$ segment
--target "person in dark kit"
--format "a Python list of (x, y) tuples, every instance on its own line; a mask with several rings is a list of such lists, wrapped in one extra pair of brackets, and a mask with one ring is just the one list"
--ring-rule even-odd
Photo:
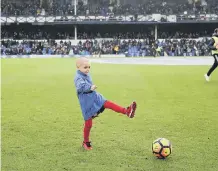
[(214, 31), (212, 38), (209, 43), (209, 48), (212, 52), (212, 56), (214, 57), (214, 63), (207, 73), (207, 74), (204, 75), (204, 76), (207, 82), (208, 81), (209, 83), (210, 79), (210, 76), (215, 69), (217, 68), (218, 64), (218, 29), (217, 27)]

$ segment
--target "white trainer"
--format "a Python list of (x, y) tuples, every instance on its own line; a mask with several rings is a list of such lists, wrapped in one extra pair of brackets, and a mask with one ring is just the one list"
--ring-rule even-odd
[(204, 76), (207, 82), (211, 81), (210, 80), (209, 76), (206, 74)]

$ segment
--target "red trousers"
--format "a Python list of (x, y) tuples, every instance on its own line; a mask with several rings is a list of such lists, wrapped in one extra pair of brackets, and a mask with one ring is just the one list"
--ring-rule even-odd
[[(110, 109), (118, 113), (126, 114), (126, 111), (127, 109), (116, 104), (110, 101), (106, 101), (104, 104), (104, 108), (106, 109)], [(91, 119), (85, 121), (84, 128), (83, 133), (84, 131), (84, 142), (89, 142), (90, 130), (91, 132), (92, 124), (92, 118), (89, 118)]]

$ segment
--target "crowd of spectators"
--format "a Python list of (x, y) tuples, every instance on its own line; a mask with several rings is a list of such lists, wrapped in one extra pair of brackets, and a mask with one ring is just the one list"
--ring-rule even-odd
[[(177, 31), (165, 31), (158, 31), (158, 40), (154, 40), (154, 29), (139, 31), (113, 32), (103, 31), (105, 32), (92, 31), (84, 32), (79, 29), (78, 28), (77, 39), (82, 39), (87, 41), (80, 41), (76, 45), (71, 43), (70, 39), (74, 39), (74, 28), (72, 27), (67, 30), (55, 26), (54, 29), (47, 28), (39, 29), (42, 27), (32, 27), (27, 29), (17, 26), (16, 29), (8, 27), (2, 27), (1, 34), (1, 55), (25, 55), (34, 54), (49, 55), (53, 54), (68, 55), (82, 55), (105, 54), (124, 54), (127, 56), (196, 56), (206, 56), (210, 54), (207, 46), (208, 42), (207, 38), (196, 40), (195, 38), (211, 36), (211, 32), (195, 30), (194, 32), (180, 29)], [(151, 0), (126, 0), (125, 3), (120, 4), (113, 0), (110, 4), (108, 0), (78, 0), (77, 9), (76, 11), (77, 15), (131, 15), (142, 15), (158, 13), (165, 14), (184, 14), (184, 12), (188, 14), (218, 14), (218, 0), (159, 0), (155, 1)], [(20, 0), (13, 1), (9, 0), (3, 0), (1, 6), (1, 16), (20, 16), (63, 15), (74, 15), (74, 5), (72, 0), (27, 0), (24, 2)], [(60, 43), (56, 42), (57, 39), (61, 39)]]
[[(77, 15), (104, 15), (104, 16), (112, 14), (117, 15), (136, 15), (134, 14), (143, 15), (156, 13), (167, 14), (184, 14), (185, 11), (189, 14), (197, 14), (201, 13), (206, 14), (204, 13), (211, 14), (218, 14), (218, 1), (216, 0), (160, 0), (156, 1), (150, 0), (140, 0), (128, 1), (128, 3), (120, 4), (115, 2), (111, 3), (107, 0), (89, 0), (88, 1), (79, 0), (77, 6)], [(8, 15), (12, 16), (25, 15), (74, 15), (74, 6), (73, 1), (53, 0), (53, 3), (48, 3), (51, 1), (42, 0), (46, 3), (40, 3), (40, 0), (34, 0), (22, 2), (21, 0), (17, 0), (16, 3), (12, 2), (8, 0), (3, 0), (1, 6), (1, 16)]]
[(11, 40), (3, 41), (1, 43), (1, 54), (4, 55), (40, 55), (53, 55), (51, 54), (60, 55), (85, 55), (108, 54), (124, 54), (127, 56), (207, 56), (211, 54), (208, 48), (208, 38), (204, 38), (200, 40), (194, 39), (164, 39), (160, 40), (146, 39), (138, 40), (134, 39), (130, 40), (121, 40), (117, 39), (105, 40), (93, 40), (79, 41), (77, 45), (72, 45), (70, 41), (61, 41), (58, 43), (52, 40), (48, 41), (22, 41), (20, 42)]
[[(1, 34), (1, 38), (4, 39), (12, 39), (16, 40), (29, 39), (35, 40), (50, 39), (75, 39), (74, 29), (71, 29), (71, 31), (67, 31), (55, 29), (46, 30), (36, 29), (31, 29), (27, 30), (21, 29), (14, 29), (14, 28), (10, 30), (7, 28), (2, 27)], [(77, 39), (88, 39), (103, 38), (124, 39), (141, 39), (150, 38), (154, 37), (154, 31), (143, 31), (139, 32), (135, 31), (119, 32), (114, 33), (108, 32), (101, 33), (92, 31), (94, 32), (78, 32), (77, 35)], [(170, 32), (164, 31), (159, 31), (158, 34), (158, 38), (161, 39), (168, 39), (189, 38), (210, 37), (212, 33), (208, 33), (207, 31), (197, 31), (193, 32), (181, 31)]]

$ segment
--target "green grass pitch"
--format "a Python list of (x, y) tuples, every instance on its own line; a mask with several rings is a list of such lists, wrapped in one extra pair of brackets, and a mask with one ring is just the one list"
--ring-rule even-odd
[[(108, 110), (95, 119), (91, 134), (91, 139), (93, 147), (93, 151), (85, 151), (81, 148), (83, 120), (78, 101), (76, 95), (73, 80), (76, 69), (74, 65), (75, 60), (71, 59), (2, 59), (2, 115), (1, 119), (2, 141), (2, 171), (121, 171), (213, 171), (218, 170), (218, 71), (213, 72), (211, 82), (205, 82), (203, 75), (210, 66), (158, 66), (134, 65), (92, 64), (91, 72), (94, 84), (98, 86), (97, 92), (102, 93), (106, 98), (126, 107), (135, 99), (138, 104), (136, 117), (132, 119)], [(164, 137), (170, 140), (173, 146), (172, 154), (165, 160), (158, 160), (151, 154), (151, 142), (160, 137)]]

